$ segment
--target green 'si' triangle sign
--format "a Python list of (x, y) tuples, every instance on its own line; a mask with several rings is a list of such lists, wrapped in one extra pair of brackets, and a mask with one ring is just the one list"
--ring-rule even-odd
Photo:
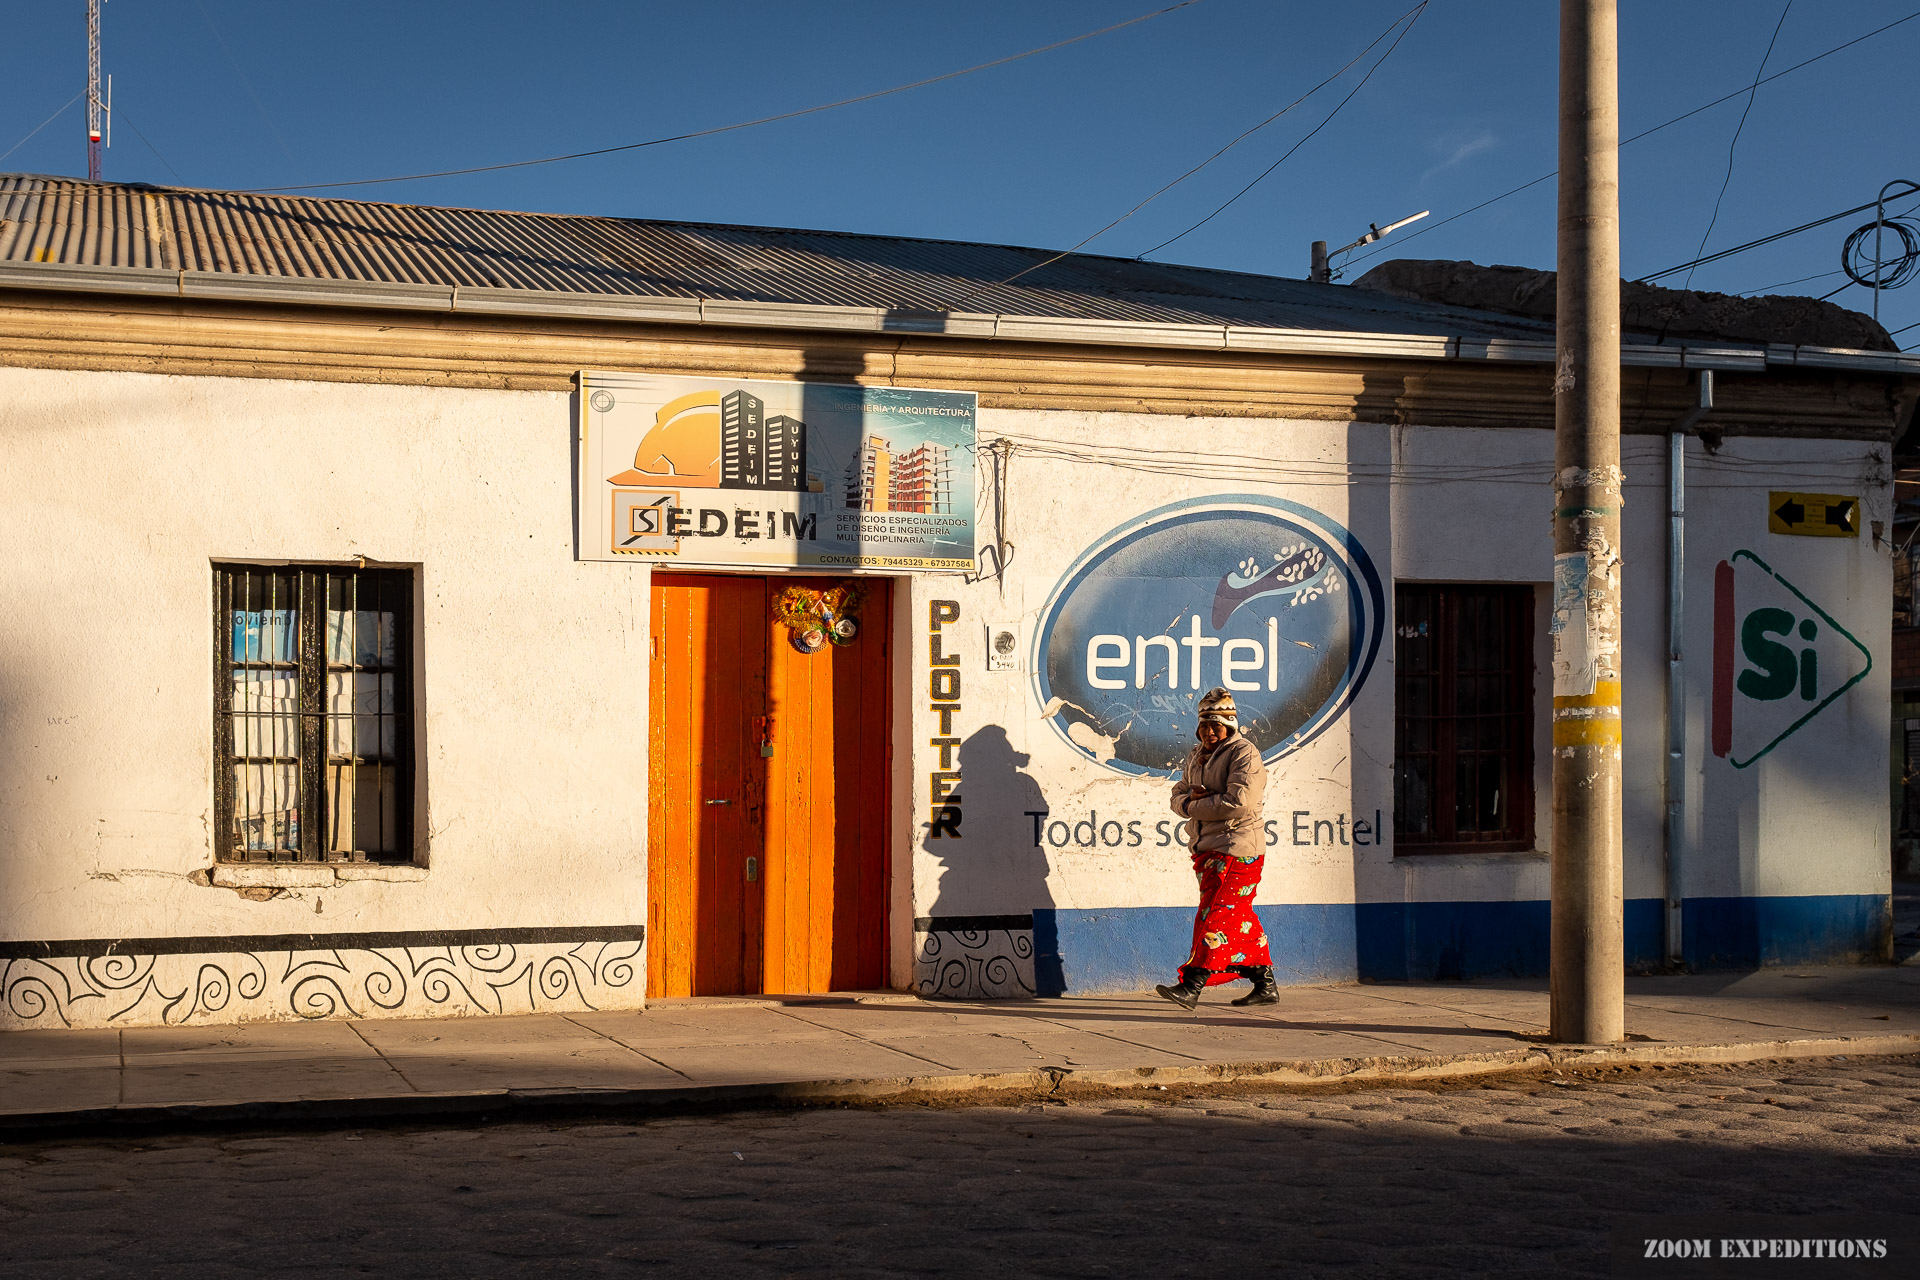
[(1742, 549), (1716, 567), (1714, 602), (1714, 650), (1711, 740), (1713, 754), (1741, 769), (1751, 765), (1841, 697), (1872, 669), (1871, 653), (1831, 615), (1751, 551)]

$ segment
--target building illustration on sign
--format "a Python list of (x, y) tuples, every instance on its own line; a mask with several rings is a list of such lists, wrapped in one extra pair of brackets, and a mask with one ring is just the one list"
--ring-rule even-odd
[(806, 490), (806, 427), (804, 421), (785, 415), (765, 416), (764, 401), (742, 390), (722, 396), (721, 429), (721, 489)]
[(1874, 665), (1869, 650), (1826, 611), (1754, 553), (1743, 549), (1717, 565), (1715, 574), (1712, 709), (1712, 752), (1742, 770), (1759, 760), (1865, 678)]
[(952, 467), (949, 448), (935, 443), (923, 443), (905, 454), (896, 455), (889, 439), (870, 435), (848, 465), (846, 485), (846, 509), (873, 512), (896, 511), (929, 514), (949, 514), (952, 510)]

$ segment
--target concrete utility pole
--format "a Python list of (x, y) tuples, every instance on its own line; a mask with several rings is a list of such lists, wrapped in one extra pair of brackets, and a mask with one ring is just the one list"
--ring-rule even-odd
[(1551, 1036), (1558, 1042), (1608, 1043), (1624, 1037), (1624, 971), (1622, 929), (1621, 520), (1617, 34), (1616, 0), (1561, 0), (1557, 350), (1554, 384), (1556, 439), (1554, 511)]

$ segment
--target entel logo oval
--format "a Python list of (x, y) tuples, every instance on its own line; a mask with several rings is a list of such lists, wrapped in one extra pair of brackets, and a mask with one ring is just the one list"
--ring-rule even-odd
[(1241, 722), (1270, 763), (1307, 743), (1334, 722), (1362, 687), (1378, 654), (1386, 605), (1381, 580), (1364, 548), (1342, 525), (1309, 507), (1261, 495), (1229, 495), (1175, 503), (1148, 513), (1108, 533), (1068, 570), (1045, 607), (1036, 642), (1036, 691), (1043, 713), (1072, 746), (1110, 768), (1133, 775), (1172, 775), (1193, 744), (1194, 703), (1205, 690), (1221, 685), (1234, 692)]

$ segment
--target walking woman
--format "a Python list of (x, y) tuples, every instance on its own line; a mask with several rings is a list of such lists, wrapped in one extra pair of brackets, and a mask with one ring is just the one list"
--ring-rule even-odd
[(1197, 745), (1190, 753), (1172, 795), (1172, 809), (1187, 820), (1190, 847), (1200, 895), (1190, 954), (1179, 972), (1179, 985), (1156, 987), (1158, 995), (1187, 1009), (1194, 1008), (1206, 986), (1245, 978), (1253, 983), (1253, 991), (1231, 1002), (1235, 1006), (1274, 1004), (1278, 1000), (1267, 937), (1252, 907), (1264, 864), (1265, 834), (1263, 811), (1266, 771), (1258, 747), (1239, 730), (1234, 699), (1225, 688), (1214, 688), (1198, 701)]

